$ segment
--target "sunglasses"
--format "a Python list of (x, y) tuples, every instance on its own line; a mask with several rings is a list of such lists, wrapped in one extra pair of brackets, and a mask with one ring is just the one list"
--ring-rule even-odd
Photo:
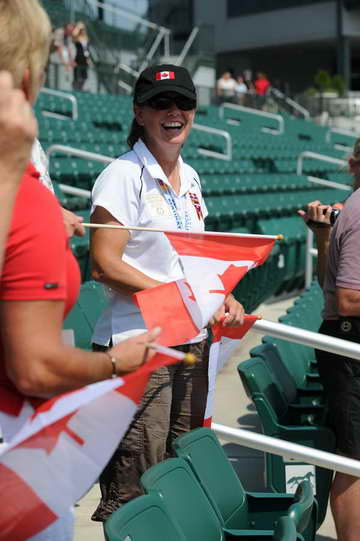
[(172, 97), (162, 96), (160, 95), (155, 97), (148, 100), (145, 104), (146, 105), (151, 108), (158, 111), (170, 109), (174, 103), (179, 110), (185, 111), (192, 110), (196, 108), (196, 100), (179, 95)]

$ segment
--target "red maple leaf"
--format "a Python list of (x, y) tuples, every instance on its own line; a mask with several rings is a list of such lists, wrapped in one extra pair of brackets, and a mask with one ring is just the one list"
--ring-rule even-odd
[(232, 264), (222, 273), (224, 274), (218, 275), (220, 279), (224, 286), (224, 290), (209, 290), (209, 293), (218, 293), (226, 295), (231, 292), (236, 285), (247, 272), (247, 266), (240, 267)]
[(18, 446), (20, 448), (28, 448), (43, 449), (49, 455), (57, 444), (61, 434), (65, 433), (75, 441), (79, 445), (84, 445), (84, 440), (70, 429), (68, 425), (71, 419), (77, 412), (77, 410), (69, 414), (48, 426), (46, 426), (32, 436), (27, 439)]
[(194, 302), (196, 302), (196, 299), (192, 289), (189, 283), (185, 281), (184, 283), (187, 287), (189, 289), (190, 295), (187, 297)]

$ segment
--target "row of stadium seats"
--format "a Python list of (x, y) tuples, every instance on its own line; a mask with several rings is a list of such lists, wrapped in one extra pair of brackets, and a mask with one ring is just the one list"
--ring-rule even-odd
[(132, 501), (113, 513), (105, 523), (105, 532), (107, 541), (122, 541), (126, 539), (141, 541), (169, 540), (174, 541), (196, 541), (203, 539), (210, 541), (220, 541), (234, 537), (242, 539), (261, 539), (265, 541), (313, 541), (315, 537), (317, 514), (317, 505), (308, 480), (302, 483), (295, 494), (249, 493), (245, 491), (223, 449), (212, 431), (201, 427), (179, 437), (174, 443), (174, 448), (177, 458), (169, 459), (152, 467), (143, 474), (141, 481), (146, 494)]
[[(325, 418), (323, 403), (323, 389), (318, 376), (314, 359), (314, 353), (311, 348), (283, 340), (264, 336), (262, 345), (253, 348), (250, 352), (251, 358), (238, 366), (238, 370), (245, 389), (256, 408), (265, 434), (331, 452), (335, 450), (335, 438), (333, 432), (324, 424)], [(266, 454), (266, 474), (268, 486), (279, 493), (287, 489), (291, 484), (304, 477), (312, 480), (315, 487), (319, 506), (318, 525), (322, 523), (325, 517), (332, 478), (332, 471), (284, 460), (282, 457)], [(322, 292), (318, 284), (314, 283), (299, 299), (280, 321), (285, 324), (317, 332), (321, 320)]]
[[(306, 175), (297, 176), (295, 172), (297, 153), (305, 149), (318, 150), (327, 146), (323, 139), (324, 129), (302, 121), (294, 122), (285, 115), (285, 126), (291, 124), (294, 133), (289, 136), (276, 136), (258, 131), (259, 120), (254, 120), (253, 115), (239, 113), (247, 127), (229, 125), (218, 117), (218, 107), (201, 107), (199, 116), (200, 122), (227, 128), (234, 138), (234, 159), (227, 161), (198, 155), (198, 146), (221, 150), (221, 139), (201, 132), (193, 132), (190, 143), (184, 146), (184, 157), (200, 174), (209, 215), (207, 222), (207, 229), (227, 231), (242, 229), (250, 233), (271, 234), (283, 233), (286, 237), (265, 265), (250, 272), (238, 287), (237, 296), (242, 300), (249, 311), (255, 309), (258, 304), (270, 296), (300, 288), (303, 284), (305, 252), (305, 229), (302, 222), (296, 215), (297, 210), (312, 200), (319, 199), (328, 203), (344, 199), (344, 191), (320, 188), (309, 182)], [(42, 94), (37, 109), (41, 141), (45, 148), (55, 143), (61, 143), (114, 158), (127, 150), (126, 137), (131, 116), (131, 98), (75, 92), (79, 109), (78, 121), (43, 116), (40, 112), (44, 109), (70, 114), (71, 103), (56, 96)], [(50, 175), (55, 181), (91, 191), (95, 179), (104, 168), (103, 163), (58, 153), (50, 158)], [(304, 164), (304, 172), (345, 183), (350, 183), (350, 176), (335, 165), (307, 160)], [(73, 246), (81, 266), (83, 280), (90, 279), (88, 238), (73, 241)], [(85, 198), (70, 196), (61, 196), (62, 204), (72, 210), (87, 211), (89, 203)], [(297, 138), (302, 129), (314, 135), (314, 142)], [(276, 280), (270, 277), (275, 270)], [(315, 141), (316, 133), (320, 139)]]

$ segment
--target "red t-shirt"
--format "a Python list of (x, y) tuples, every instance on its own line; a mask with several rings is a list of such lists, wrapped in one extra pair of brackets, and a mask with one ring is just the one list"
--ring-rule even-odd
[[(79, 292), (80, 282), (80, 275), (78, 265), (71, 251), (64, 225), (60, 207), (54, 195), (39, 182), (39, 175), (30, 163), (24, 174), (15, 202), (12, 220), (6, 246), (3, 270), (0, 279), (0, 301), (64, 300), (64, 318), (76, 301)], [(15, 392), (18, 396), (18, 408), (22, 405), (23, 399), (7, 376), (3, 359), (3, 347), (0, 335), (0, 411), (7, 408), (14, 409), (15, 405), (14, 400), (12, 406), (7, 402), (6, 397)]]
[(264, 78), (260, 79), (257, 79), (254, 84), (255, 85), (256, 93), (259, 95), (265, 95), (270, 85), (270, 84), (269, 80), (268, 80)]

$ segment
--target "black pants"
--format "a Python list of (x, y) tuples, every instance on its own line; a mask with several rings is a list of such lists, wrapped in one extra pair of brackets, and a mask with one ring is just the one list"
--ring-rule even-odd
[[(360, 361), (316, 349), (316, 356), (318, 363), (319, 371), (325, 392), (328, 411), (328, 425), (335, 431), (338, 452), (354, 459), (360, 459)], [(360, 343), (359, 323), (358, 318), (345, 318), (338, 320), (328, 320), (323, 322), (319, 330), (320, 333)]]

